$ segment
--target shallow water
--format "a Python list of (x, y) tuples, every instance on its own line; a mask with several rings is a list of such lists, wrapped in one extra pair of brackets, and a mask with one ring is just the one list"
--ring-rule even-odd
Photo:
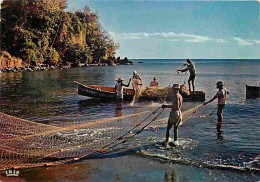
[[(67, 169), (84, 171), (78, 177), (73, 179), (74, 173), (68, 174), (73, 180), (78, 181), (87, 178), (91, 181), (104, 180), (109, 176), (112, 181), (150, 180), (155, 181), (212, 181), (216, 180), (227, 181), (233, 180), (240, 181), (259, 181), (260, 159), (260, 99), (245, 100), (245, 85), (258, 85), (260, 80), (260, 60), (194, 60), (198, 74), (196, 80), (196, 90), (205, 90), (207, 99), (212, 98), (217, 91), (214, 84), (221, 79), (226, 83), (226, 87), (230, 92), (224, 114), (223, 133), (217, 134), (215, 130), (216, 124), (216, 110), (212, 116), (207, 116), (215, 109), (216, 101), (202, 108), (185, 122), (179, 129), (180, 140), (181, 146), (167, 151), (160, 148), (165, 135), (165, 124), (156, 122), (156, 131), (148, 128), (134, 140), (130, 141), (122, 150), (127, 152), (121, 152), (101, 157), (104, 159), (93, 159), (74, 164), (67, 164), (49, 169), (40, 168), (24, 170), (22, 176), (25, 180), (32, 181), (39, 173), (42, 178), (46, 177), (45, 171), (51, 170), (58, 174), (49, 181), (59, 180), (64, 181), (61, 171), (65, 165)], [(78, 123), (82, 121), (113, 117), (146, 111), (153, 112), (161, 103), (137, 102), (134, 107), (129, 106), (129, 103), (125, 102), (123, 112), (115, 110), (116, 102), (103, 102), (77, 95), (77, 86), (72, 81), (77, 81), (83, 83), (113, 86), (118, 77), (123, 76), (127, 82), (135, 69), (144, 80), (144, 84), (148, 85), (154, 76), (158, 77), (159, 85), (165, 86), (175, 83), (182, 83), (188, 79), (188, 74), (177, 74), (175, 70), (183, 64), (184, 60), (140, 60), (135, 60), (136, 64), (132, 66), (74, 68), (66, 70), (54, 70), (38, 72), (16, 73), (0, 73), (0, 110), (5, 113), (38, 122), (56, 125), (64, 124), (73, 122)], [(119, 127), (132, 126), (147, 115), (137, 118), (124, 119), (127, 124)], [(183, 110), (190, 108), (199, 103), (185, 103)], [(163, 113), (162, 118), (168, 117), (168, 110)], [(131, 167), (119, 161), (128, 161)], [(138, 167), (137, 162), (144, 168)], [(95, 170), (89, 169), (89, 166), (93, 167)], [(138, 61), (144, 61), (140, 65)]]

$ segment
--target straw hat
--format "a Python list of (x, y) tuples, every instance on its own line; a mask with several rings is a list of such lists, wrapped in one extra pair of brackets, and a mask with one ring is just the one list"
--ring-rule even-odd
[(172, 89), (180, 89), (180, 85), (178, 84), (173, 84)]
[(219, 81), (215, 84), (218, 85), (223, 86), (224, 84), (224, 82), (223, 81)]
[(117, 78), (119, 79), (115, 81), (123, 81), (125, 80), (121, 77), (119, 78)]

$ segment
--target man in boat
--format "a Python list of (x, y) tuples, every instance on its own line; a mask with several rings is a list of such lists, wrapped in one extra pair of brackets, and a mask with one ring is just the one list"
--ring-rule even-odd
[(153, 80), (150, 84), (149, 87), (158, 87), (158, 82), (156, 76), (154, 76)]
[(223, 121), (223, 115), (222, 115), (226, 102), (227, 96), (229, 93), (224, 87), (224, 83), (223, 81), (219, 81), (215, 84), (218, 86), (215, 86), (219, 89), (215, 96), (210, 100), (209, 101), (204, 103), (203, 105), (205, 105), (213, 101), (218, 98), (218, 108), (217, 113), (218, 119), (217, 126), (216, 128), (219, 133), (221, 130), (222, 125)]
[(169, 141), (170, 131), (173, 125), (174, 127), (174, 144), (177, 145), (178, 145), (177, 138), (178, 140), (178, 128), (182, 123), (182, 114), (181, 109), (183, 101), (183, 99), (180, 93), (179, 94), (180, 86), (179, 84), (174, 84), (172, 88), (173, 92), (173, 100), (171, 105), (167, 105), (167, 104), (162, 105), (162, 108), (171, 108), (170, 116), (169, 116), (167, 128), (166, 134), (165, 147), (168, 148), (169, 148)]
[(123, 107), (123, 92), (124, 86), (127, 87), (129, 87), (131, 79), (130, 77), (128, 84), (127, 85), (123, 83), (124, 79), (121, 77), (117, 80), (116, 80), (117, 82), (115, 86), (116, 93), (117, 97), (117, 109), (122, 109)]
[(179, 73), (179, 71), (184, 72), (189, 71), (190, 73), (189, 80), (188, 78), (189, 91), (191, 94), (191, 85), (192, 83), (193, 95), (195, 92), (195, 87), (194, 83), (196, 75), (196, 70), (195, 65), (189, 58), (186, 60), (187, 64), (183, 64), (187, 67), (186, 68), (177, 70)]

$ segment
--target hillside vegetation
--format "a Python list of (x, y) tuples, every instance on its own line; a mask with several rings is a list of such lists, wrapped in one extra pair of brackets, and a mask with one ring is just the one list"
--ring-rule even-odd
[(1, 12), (1, 51), (4, 51), (30, 65), (45, 64), (54, 65), (69, 64), (77, 66), (81, 63), (99, 63), (115, 56), (115, 52), (118, 47), (107, 33), (102, 28), (97, 14), (93, 12), (86, 6), (84, 10), (75, 12), (69, 12), (65, 11), (67, 4), (67, 0), (3, 0)]

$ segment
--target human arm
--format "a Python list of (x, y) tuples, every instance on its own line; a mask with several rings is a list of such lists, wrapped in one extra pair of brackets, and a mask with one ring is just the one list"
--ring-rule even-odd
[(129, 87), (131, 80), (131, 79), (130, 77), (128, 84), (126, 85), (127, 84), (123, 84), (123, 86), (128, 87)]
[(204, 102), (203, 105), (205, 105), (213, 101), (218, 97), (216, 96), (215, 96), (207, 102)]
[(180, 72), (184, 72), (188, 71), (188, 67), (184, 69), (178, 69), (177, 72), (182, 71)]
[(168, 108), (172, 108), (172, 105), (164, 104), (160, 107), (163, 109)]

